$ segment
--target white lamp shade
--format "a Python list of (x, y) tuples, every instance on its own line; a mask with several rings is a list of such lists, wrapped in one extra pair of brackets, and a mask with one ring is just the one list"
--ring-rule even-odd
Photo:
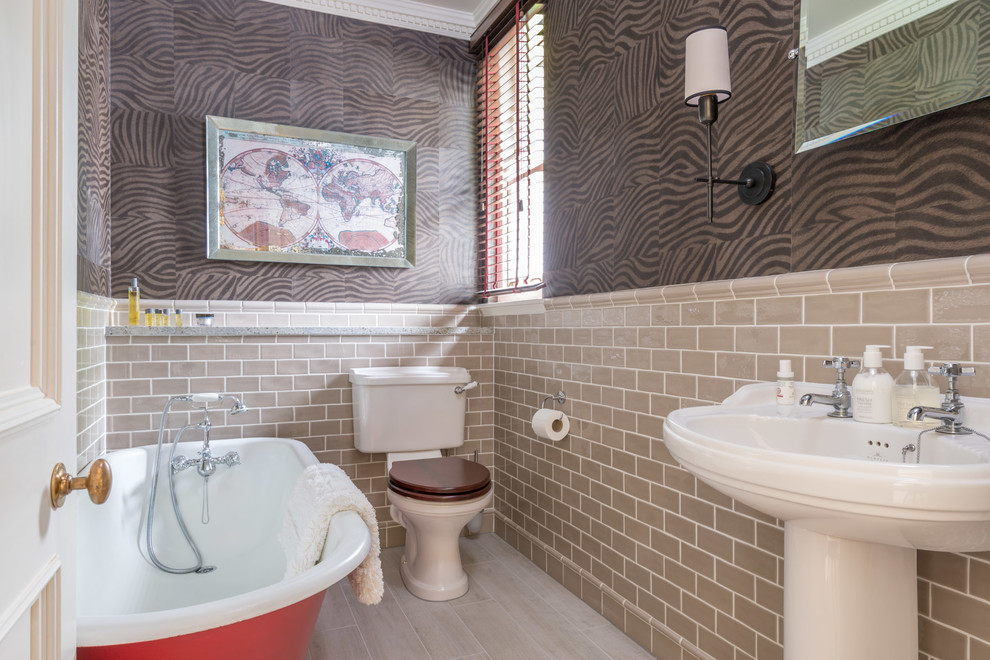
[(685, 104), (698, 106), (700, 97), (711, 94), (716, 94), (718, 103), (728, 100), (731, 95), (731, 89), (727, 34), (726, 29), (721, 26), (709, 26), (695, 31), (688, 35), (685, 44)]

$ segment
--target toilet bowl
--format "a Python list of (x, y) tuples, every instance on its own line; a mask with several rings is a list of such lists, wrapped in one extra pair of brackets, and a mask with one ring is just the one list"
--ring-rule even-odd
[(391, 517), (406, 528), (406, 545), (401, 567), (402, 580), (410, 592), (424, 600), (443, 601), (459, 597), (468, 590), (468, 581), (461, 564), (458, 541), (461, 531), (491, 503), (493, 495), (489, 470), (481, 464), (454, 456), (443, 457), (441, 452), (463, 446), (465, 439), (465, 418), (468, 395), (479, 386), (462, 367), (406, 366), (352, 368), (351, 373), (355, 447), (366, 454), (387, 454), (388, 494)]
[(424, 600), (445, 601), (460, 597), (468, 590), (468, 579), (462, 567), (458, 541), (462, 528), (491, 503), (493, 496), (489, 471), (483, 465), (455, 457), (393, 461), (390, 469), (387, 494), (391, 507), (392, 517), (406, 529), (406, 543), (400, 569), (403, 582), (410, 593)]

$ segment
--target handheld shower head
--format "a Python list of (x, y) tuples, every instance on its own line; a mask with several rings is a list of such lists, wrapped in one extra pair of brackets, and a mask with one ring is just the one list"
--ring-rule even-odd
[(235, 415), (245, 411), (249, 408), (236, 397), (230, 394), (212, 393), (199, 393), (197, 394), (190, 394), (172, 397), (169, 402), (170, 406), (173, 401), (181, 401), (204, 404), (202, 409), (206, 410), (211, 403), (217, 403), (221, 402), (225, 399), (231, 399), (234, 403), (230, 409), (230, 413)]
[(189, 395), (183, 400), (186, 400), (197, 403), (213, 403), (221, 401), (224, 395), (217, 393), (198, 393)]

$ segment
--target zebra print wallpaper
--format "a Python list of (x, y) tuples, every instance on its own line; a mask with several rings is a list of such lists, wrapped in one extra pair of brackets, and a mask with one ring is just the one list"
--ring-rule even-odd
[[(82, 78), (87, 114), (81, 112), (79, 289), (122, 297), (129, 277), (139, 276), (145, 295), (158, 297), (336, 301), (462, 302), (473, 297), (476, 185), (474, 163), (473, 61), (464, 42), (251, 0), (113, 0), (109, 3), (110, 97), (101, 107), (100, 69), (98, 30), (83, 26)], [(990, 190), (990, 100), (979, 101), (801, 154), (792, 154), (796, 73), (785, 52), (796, 45), (798, 0), (556, 0), (548, 4), (546, 218), (548, 295), (553, 296), (990, 252), (990, 232), (985, 231)], [(408, 271), (207, 261), (205, 257), (204, 120), (206, 113), (419, 141), (417, 267)], [(779, 172), (775, 195), (759, 207), (744, 206), (729, 185), (717, 189), (715, 222), (706, 222), (704, 187), (692, 179), (704, 170), (704, 130), (682, 100), (683, 39), (697, 26), (718, 22), (729, 30), (734, 93), (714, 127), (716, 173), (733, 178), (749, 160), (768, 160)], [(105, 30), (107, 0), (84, 0), (84, 24)], [(978, 17), (982, 39), (990, 20), (985, 11)], [(986, 76), (990, 63), (982, 55), (977, 67)]]
[[(464, 41), (252, 0), (110, 0), (110, 120), (112, 293), (124, 297), (130, 277), (139, 277), (144, 296), (169, 299), (458, 303), (473, 299), (477, 184), (474, 162), (474, 61)], [(417, 145), (416, 267), (409, 269), (342, 267), (206, 260), (205, 216), (205, 115), (211, 115), (415, 141)]]
[(104, 296), (110, 296), (110, 173), (109, 32), (109, 0), (81, 0), (79, 22), (79, 126), (78, 165), (77, 290)]
[[(797, 45), (798, 0), (556, 0), (547, 4), (546, 263), (550, 297), (661, 285), (990, 252), (987, 224), (990, 192), (990, 101), (982, 100), (797, 155), (793, 154), (796, 69), (785, 53)], [(707, 223), (704, 185), (693, 181), (705, 168), (705, 134), (694, 109), (683, 105), (683, 43), (690, 31), (712, 23), (728, 27), (734, 96), (721, 107), (713, 139), (717, 175), (734, 179), (746, 163), (761, 159), (773, 164), (778, 176), (775, 194), (761, 206), (745, 206), (731, 185), (717, 188), (714, 223)], [(979, 18), (981, 38), (986, 39), (990, 18), (985, 9)], [(990, 71), (990, 61), (980, 56), (979, 67), (984, 74)]]

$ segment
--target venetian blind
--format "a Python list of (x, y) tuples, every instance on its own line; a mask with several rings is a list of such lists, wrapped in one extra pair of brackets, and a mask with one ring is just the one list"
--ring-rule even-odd
[(543, 4), (516, 0), (514, 26), (496, 41), (491, 34), (485, 37), (483, 64), (479, 83), (481, 114), (480, 148), (483, 186), (482, 202), (483, 234), (481, 259), (483, 282), (481, 295), (489, 296), (537, 290), (544, 286), (543, 267), (544, 71)]

